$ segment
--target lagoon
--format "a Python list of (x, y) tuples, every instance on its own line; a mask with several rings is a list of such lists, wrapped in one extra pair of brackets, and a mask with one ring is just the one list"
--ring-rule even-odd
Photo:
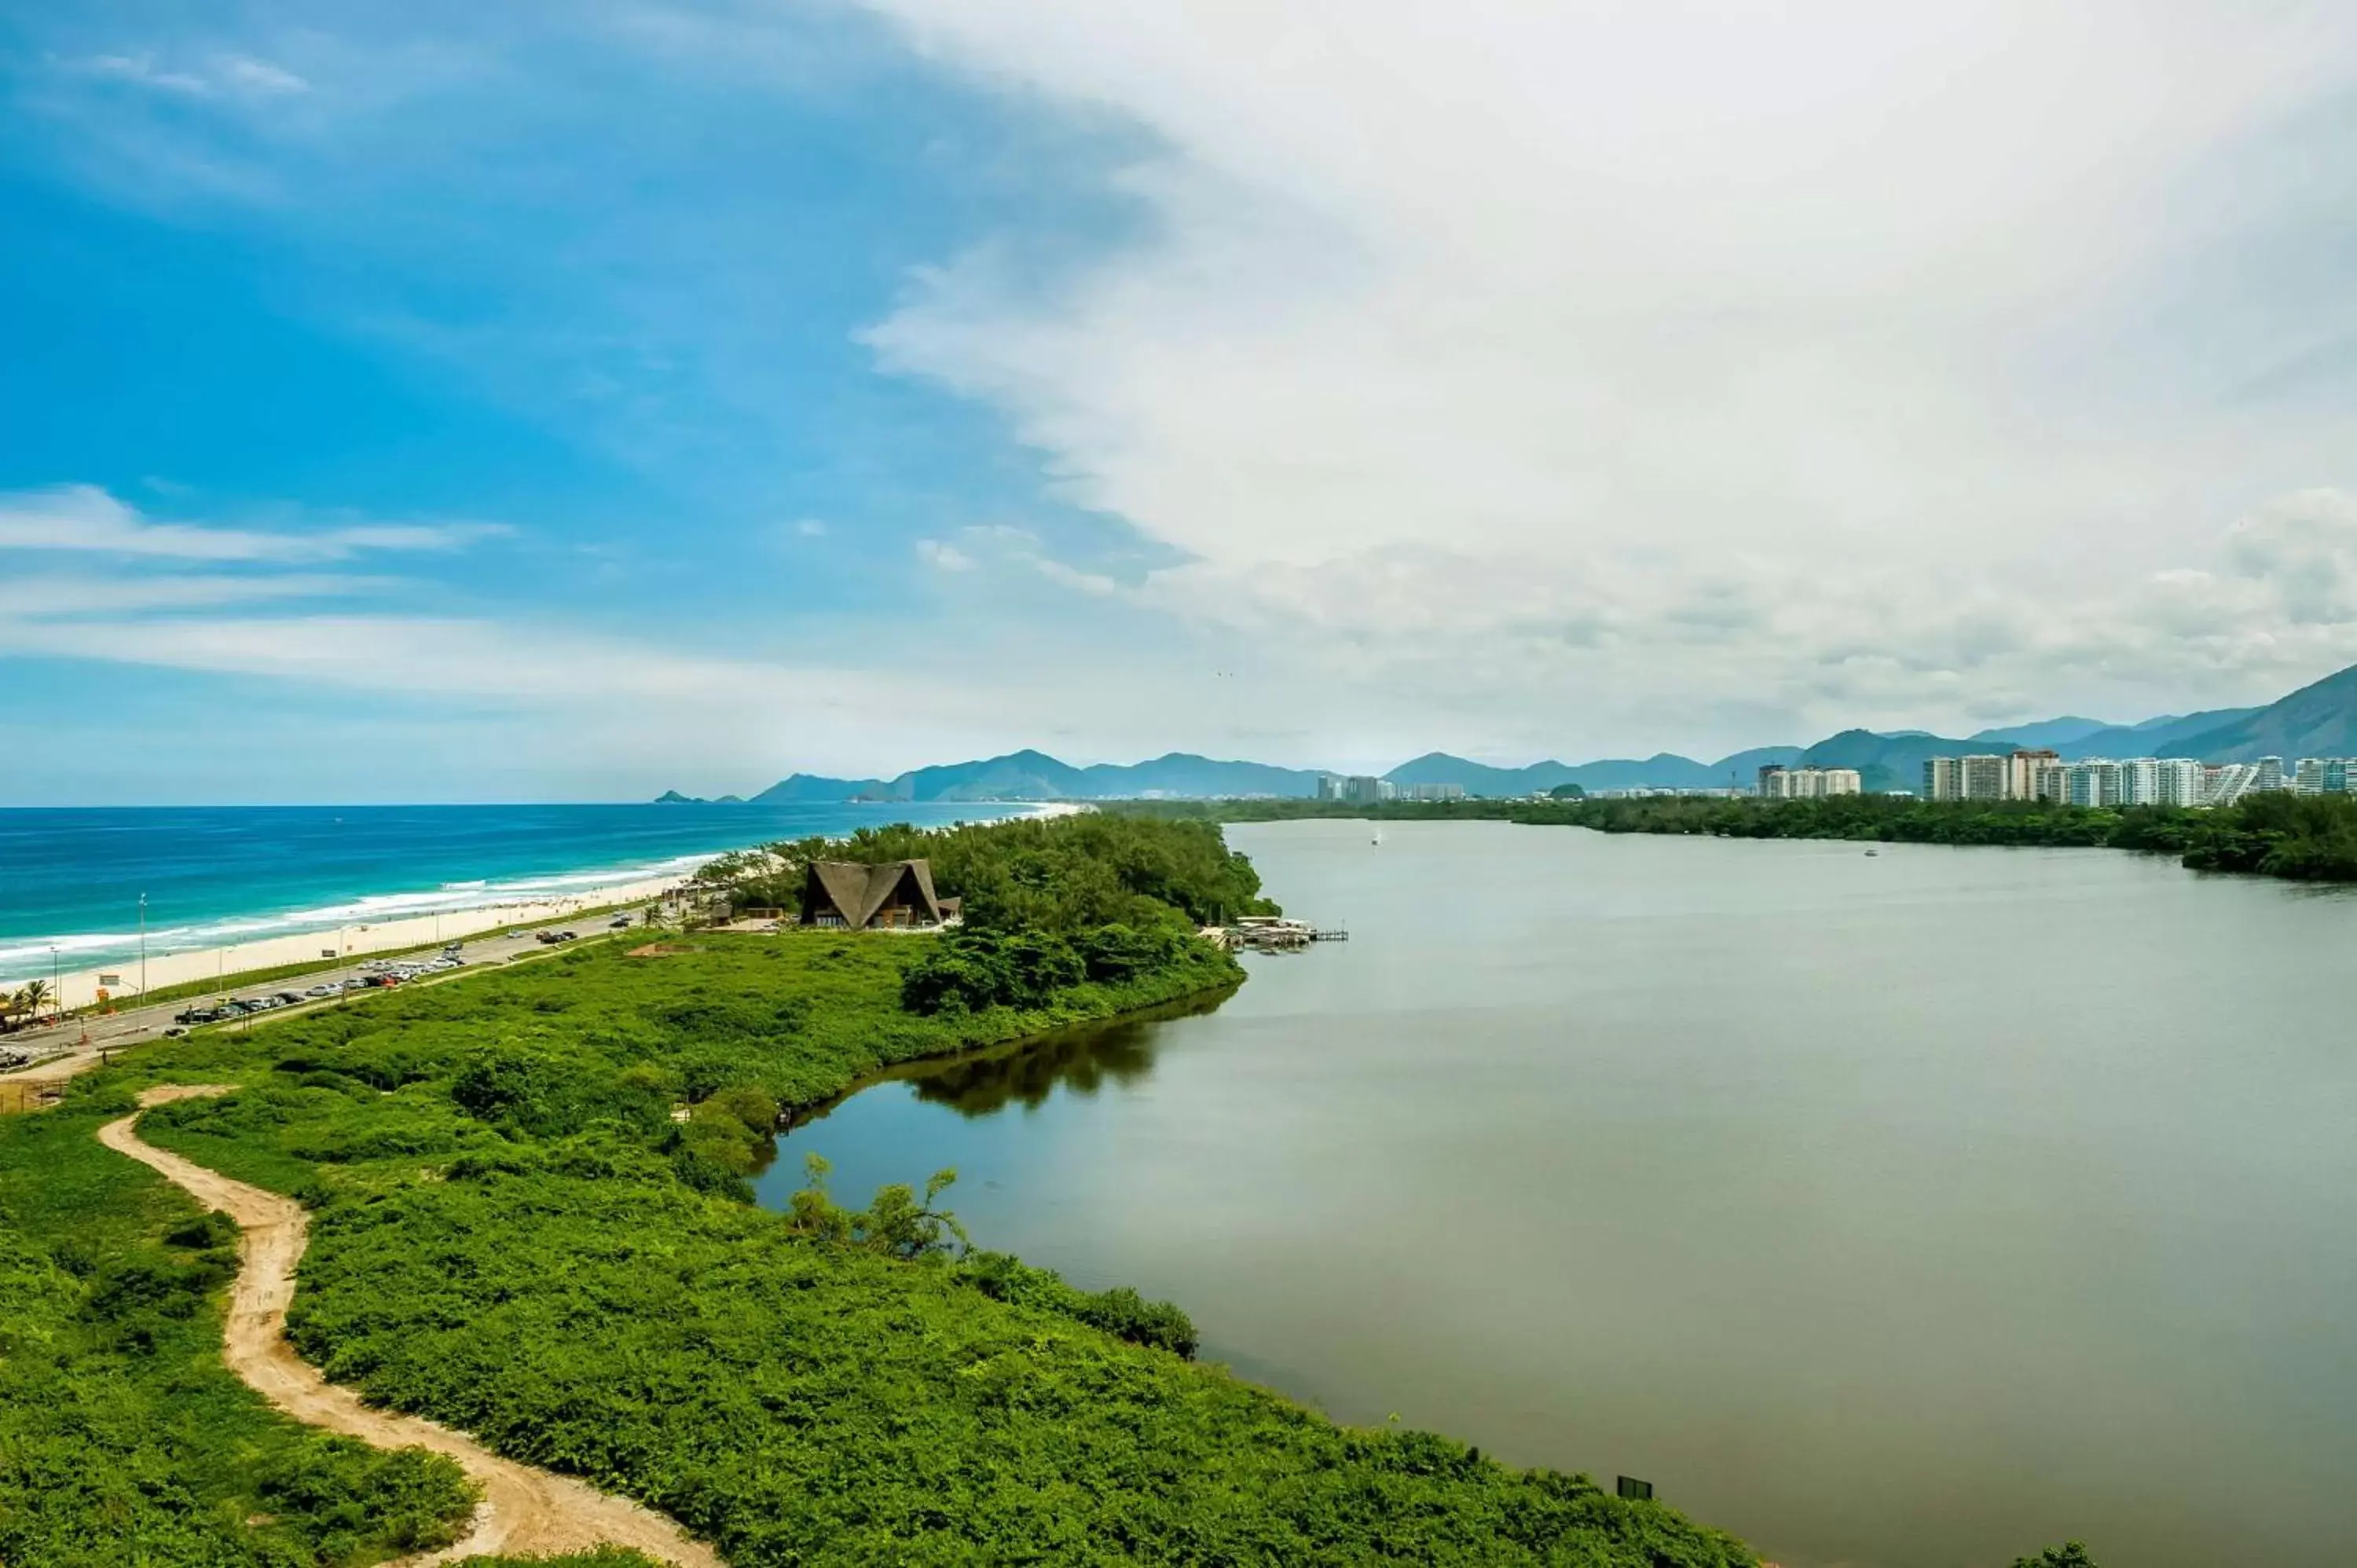
[(978, 1239), (1094, 1287), (1126, 1282), (1189, 1309), (1210, 1358), (1351, 1422), (1432, 1426), (1513, 1461), (1652, 1479), (1667, 1502), (1744, 1535), (1786, 1568), (1980, 1568), (2076, 1534), (2105, 1563), (2153, 1568), (2337, 1561), (2345, 1552), (2344, 1466), (2357, 1449), (2357, 1056), (2347, 1032), (2357, 896), (2218, 876), (2120, 853), (1658, 838), (1491, 823), (1386, 823), (1299, 822), (1231, 828), (1287, 911), (1350, 927), (1351, 941), (1249, 962), (1251, 983), (1208, 1010), (1066, 1037), (1007, 1056), (907, 1069), (788, 1134), (762, 1196), (780, 1203), (811, 1150), (834, 1160), (840, 1197), (955, 1165), (952, 1203)]

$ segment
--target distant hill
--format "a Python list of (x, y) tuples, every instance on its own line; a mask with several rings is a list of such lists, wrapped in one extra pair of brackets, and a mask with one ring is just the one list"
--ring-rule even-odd
[[(1867, 790), (1918, 789), (1925, 758), (2047, 746), (2065, 757), (2190, 756), (2212, 761), (2250, 760), (2261, 756), (2357, 756), (2357, 665), (2263, 707), (2213, 710), (2115, 726), (2076, 715), (1987, 729), (1963, 740), (1916, 731), (1846, 730), (1808, 746), (1758, 746), (1707, 763), (1673, 753), (1570, 764), (1553, 758), (1520, 767), (1499, 767), (1435, 750), (1401, 764), (1383, 777), (1397, 784), (1458, 784), (1477, 797), (1521, 796), (1576, 784), (1589, 792), (1631, 788), (1708, 789), (1749, 785), (1766, 765), (1856, 768)], [(1313, 796), (1322, 771), (1174, 752), (1137, 764), (1073, 767), (1034, 748), (1002, 756), (911, 770), (888, 780), (794, 774), (753, 797), (758, 802), (920, 801)], [(666, 803), (725, 803), (703, 802), (672, 790), (660, 799)]]
[(986, 800), (1092, 800), (1161, 795), (1204, 798), (1257, 795), (1314, 796), (1319, 772), (1244, 761), (1225, 761), (1177, 752), (1134, 765), (1096, 765), (1080, 769), (1037, 750), (1028, 749), (996, 757), (915, 769), (889, 780), (838, 779), (798, 773), (753, 797), (760, 802), (877, 801), (959, 801)]
[(1934, 757), (1988, 751), (1987, 744), (1931, 736), (1917, 732), (1891, 736), (1857, 728), (1837, 734), (1805, 749), (1800, 759), (1802, 766), (1856, 768), (1861, 775), (1861, 787), (1867, 791), (1920, 790), (1923, 760)]
[(1297, 769), (1245, 761), (1211, 759), (1196, 755), (1175, 752), (1131, 766), (1096, 765), (1082, 770), (1094, 795), (1102, 798), (1158, 794), (1180, 797), (1210, 797), (1259, 795), (1284, 797), (1315, 796), (1321, 772), (1314, 769)]
[[(2104, 721), (2075, 716), (2062, 717), (1981, 731), (1968, 738), (1971, 743), (1987, 747), (2018, 748), (2057, 748), (2093, 734), (2120, 727)], [(2146, 721), (2149, 724), (2166, 721)]]
[(2134, 725), (2102, 729), (2054, 746), (2068, 759), (2090, 757), (2195, 756), (2204, 760), (2239, 760), (2196, 749), (2193, 742), (2213, 731), (2224, 728), (2266, 711), (2260, 708), (2219, 709), (2182, 715), (2166, 715)]
[[(2346, 757), (2357, 754), (2357, 665), (2315, 682), (2262, 708), (2190, 715), (2178, 724), (2169, 743), (2174, 752), (2213, 761), (2251, 761), (2270, 754), (2291, 761), (2302, 757)], [(2147, 736), (2145, 754), (2160, 755), (2156, 739)], [(2183, 730), (2196, 720), (2217, 721), (2191, 733)]]

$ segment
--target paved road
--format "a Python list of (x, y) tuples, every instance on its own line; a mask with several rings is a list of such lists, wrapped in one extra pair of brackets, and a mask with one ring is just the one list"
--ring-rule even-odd
[[(0, 1076), (0, 1083), (56, 1083), (97, 1065), (103, 1054), (161, 1037), (178, 1012), (210, 1003), (210, 995), (124, 1008), (113, 1014), (69, 1020), (50, 1028), (24, 1030), (0, 1037), (0, 1051), (22, 1052), (38, 1058), (32, 1065)], [(495, 964), (548, 950), (533, 934), (541, 929), (576, 929), (586, 939), (607, 932), (612, 914), (590, 913), (543, 923), (511, 934), (479, 938), (462, 942), (462, 955), (468, 965)], [(229, 997), (257, 996), (356, 977), (365, 972), (362, 964), (384, 958), (382, 954), (359, 955), (350, 963), (271, 982), (228, 988)], [(410, 957), (432, 957), (431, 951)]]

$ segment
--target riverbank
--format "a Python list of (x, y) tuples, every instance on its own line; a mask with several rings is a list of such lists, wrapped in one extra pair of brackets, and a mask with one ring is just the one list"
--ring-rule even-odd
[(2280, 791), (2247, 797), (2236, 806), (2212, 809), (2163, 806), (2083, 807), (2044, 801), (1922, 801), (1908, 796), (1868, 794), (1792, 800), (1685, 797), (1360, 803), (1282, 800), (1120, 802), (1105, 809), (1156, 819), (1245, 822), (1329, 819), (1414, 822), (1499, 821), (1534, 826), (1580, 826), (1609, 832), (2025, 847), (2100, 847), (2172, 856), (2189, 869), (2263, 875), (2299, 881), (2357, 882), (2357, 796), (2300, 796)]

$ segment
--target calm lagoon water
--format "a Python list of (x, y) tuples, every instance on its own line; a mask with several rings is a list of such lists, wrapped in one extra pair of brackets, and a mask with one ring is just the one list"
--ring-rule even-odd
[(1212, 1359), (1350, 1421), (1431, 1426), (1515, 1461), (1652, 1478), (1665, 1499), (1742, 1534), (1789, 1568), (1986, 1566), (2076, 1534), (2109, 1566), (2178, 1568), (2351, 1561), (2348, 1470), (2357, 1459), (2357, 1057), (2349, 1028), (2357, 897), (2253, 880), (2201, 877), (2125, 854), (1677, 840), (1491, 824), (1388, 824), (1379, 849), (1361, 822), (1299, 822), (1231, 829), (1288, 910), (1350, 926), (1351, 942), (1252, 962), (1252, 982), (1214, 1009), (912, 1074), (864, 1090), (785, 1139), (764, 1196), (781, 1202), (809, 1150), (832, 1158), (841, 1196), (957, 1165), (953, 1203), (979, 1239), (1093, 1286), (1125, 1282), (1189, 1307)]

